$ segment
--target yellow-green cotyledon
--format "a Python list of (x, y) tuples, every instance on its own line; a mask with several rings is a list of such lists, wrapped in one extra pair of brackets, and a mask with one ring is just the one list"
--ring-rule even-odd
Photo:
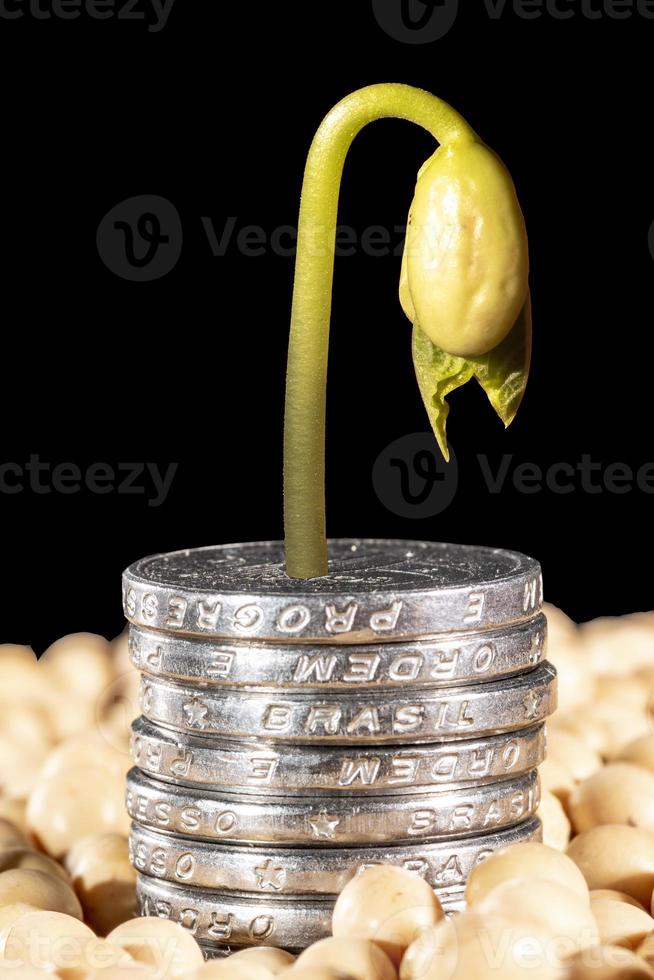
[(466, 134), (450, 144), (439, 147), (419, 172), (409, 218), (400, 285), (400, 298), (404, 311), (412, 322), (417, 324), (435, 345), (455, 356), (472, 357), (486, 353), (501, 343), (513, 327), (527, 298), (529, 263), (526, 228), (511, 176), (499, 158), (485, 145)]

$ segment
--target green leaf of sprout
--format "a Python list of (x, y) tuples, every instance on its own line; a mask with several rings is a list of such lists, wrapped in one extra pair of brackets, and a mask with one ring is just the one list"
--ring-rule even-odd
[(432, 428), (445, 459), (449, 460), (446, 430), (449, 407), (445, 399), (454, 390), (475, 377), (486, 393), (492, 406), (506, 427), (513, 421), (523, 397), (528, 378), (531, 349), (531, 304), (529, 296), (515, 325), (499, 345), (484, 355), (467, 358), (450, 355), (433, 344), (416, 321), (413, 332), (413, 357), (417, 380)]

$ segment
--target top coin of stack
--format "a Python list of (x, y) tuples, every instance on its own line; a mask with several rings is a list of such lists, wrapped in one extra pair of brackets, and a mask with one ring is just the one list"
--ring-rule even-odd
[[(309, 581), (286, 577), (281, 543), (239, 544), (159, 555), (134, 563), (123, 576), (123, 598), (133, 661), (143, 671), (142, 716), (134, 725), (133, 750), (136, 766), (129, 778), (128, 808), (133, 818), (132, 858), (139, 871), (142, 909), (166, 915), (191, 917), (193, 931), (202, 942), (302, 946), (326, 934), (333, 895), (360, 866), (384, 859), (422, 872), (447, 904), (458, 899), (468, 871), (494, 847), (538, 835), (536, 768), (544, 756), (543, 722), (555, 708), (555, 674), (544, 659), (545, 637), (540, 569), (536, 562), (516, 552), (421, 542), (338, 540), (330, 543), (330, 575)], [(239, 847), (255, 844), (248, 863)]]

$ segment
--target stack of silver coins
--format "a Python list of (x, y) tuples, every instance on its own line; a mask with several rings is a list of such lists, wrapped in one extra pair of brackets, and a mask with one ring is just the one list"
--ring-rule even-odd
[(133, 564), (123, 575), (123, 598), (133, 662), (142, 673), (141, 716), (134, 724), (127, 804), (133, 823), (130, 846), (142, 914), (170, 917), (189, 929), (210, 955), (257, 943), (298, 950), (329, 934), (334, 900), (350, 877), (371, 864), (395, 863), (422, 875), (437, 892), (446, 911), (461, 909), (466, 878), (473, 867), (499, 847), (540, 837), (538, 767), (545, 754), (544, 721), (556, 706), (556, 673), (546, 661), (541, 570), (534, 560), (513, 552), (456, 545), (378, 540), (332, 540), (329, 576), (306, 581), (287, 578), (279, 542), (239, 544), (153, 556)]

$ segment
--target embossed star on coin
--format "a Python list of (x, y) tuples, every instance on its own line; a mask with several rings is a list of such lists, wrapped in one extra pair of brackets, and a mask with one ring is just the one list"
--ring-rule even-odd
[(531, 690), (523, 701), (525, 712), (525, 717), (530, 720), (535, 719), (538, 715), (541, 707), (542, 699), (542, 695), (532, 690)]
[(208, 713), (208, 706), (197, 698), (193, 698), (191, 701), (184, 704), (183, 709), (186, 716), (187, 724), (191, 727), (202, 729), (204, 728), (206, 717)]
[(319, 812), (318, 817), (309, 821), (311, 827), (316, 837), (321, 837), (330, 839), (334, 839), (336, 835), (336, 829), (340, 823), (340, 819), (329, 815), (323, 810)]
[(284, 884), (286, 877), (286, 871), (281, 867), (276, 865), (272, 859), (268, 859), (263, 865), (254, 868), (257, 879), (258, 887), (264, 890), (268, 888), (275, 891), (281, 890)]

